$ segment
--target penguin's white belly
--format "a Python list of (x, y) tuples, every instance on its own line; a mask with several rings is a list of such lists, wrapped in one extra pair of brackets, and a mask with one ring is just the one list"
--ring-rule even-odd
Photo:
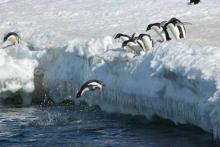
[(10, 46), (19, 44), (19, 39), (15, 36), (12, 36), (8, 37), (8, 39), (3, 43), (2, 47), (4, 48)]
[(82, 96), (85, 92), (90, 91), (89, 87), (87, 87), (83, 89), (81, 94)]
[(140, 44), (134, 43), (128, 43), (126, 47), (127, 47), (128, 50), (134, 53), (139, 55), (142, 49), (139, 45)]
[(162, 41), (166, 41), (165, 33), (163, 33), (163, 29), (161, 28), (155, 27), (155, 26), (151, 28), (155, 31), (158, 36), (160, 36), (161, 40)]
[(162, 41), (161, 39), (162, 42), (166, 41), (166, 36), (164, 32), (160, 32), (162, 33), (160, 34)]
[(94, 82), (88, 84), (91, 88), (93, 90), (98, 89), (102, 89), (102, 85), (98, 83)]
[(168, 32), (171, 38), (174, 38), (178, 40), (180, 35), (179, 31), (176, 25), (175, 27), (173, 24), (170, 24), (166, 27), (168, 28)]
[(143, 42), (145, 47), (145, 51), (147, 51), (153, 47), (152, 40), (151, 41), (149, 37), (143, 37)]
[(18, 38), (15, 36), (11, 36), (7, 39), (10, 43), (11, 42), (12, 45), (15, 45), (19, 43)]
[(145, 46), (142, 40), (138, 39), (137, 41), (139, 44), (137, 45), (141, 46), (142, 50), (145, 50)]
[(121, 39), (122, 43), (123, 42), (127, 40), (129, 40), (129, 38), (125, 37), (122, 36)]

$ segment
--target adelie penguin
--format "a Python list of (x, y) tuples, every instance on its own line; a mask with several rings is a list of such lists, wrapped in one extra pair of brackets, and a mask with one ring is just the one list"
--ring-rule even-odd
[(201, 0), (190, 0), (189, 4), (194, 4), (195, 5), (201, 2), (199, 1)]
[(81, 86), (81, 87), (76, 96), (77, 98), (81, 97), (84, 93), (88, 91), (101, 90), (103, 89), (104, 85), (101, 81), (97, 80), (90, 80), (86, 82)]
[(5, 35), (3, 39), (4, 45), (3, 47), (6, 48), (6, 47), (19, 44), (21, 39), (20, 38), (20, 37), (17, 33), (13, 32), (9, 32), (9, 33)]
[(168, 32), (168, 28), (170, 30), (172, 35), (173, 35), (176, 40), (181, 39), (186, 37), (186, 31), (183, 21), (182, 23), (179, 19), (175, 18), (171, 18), (164, 26), (164, 30), (165, 28)]
[(176, 39), (176, 40), (180, 39), (179, 35), (180, 36), (179, 28), (178, 30), (177, 24), (176, 26), (175, 23), (172, 21), (168, 21), (164, 26), (164, 30), (166, 30), (170, 36), (171, 33), (171, 37)]
[(168, 21), (172, 23), (178, 28), (179, 32), (179, 38), (178, 39), (186, 38), (186, 31), (184, 23), (179, 20), (180, 19), (174, 18), (172, 18)]
[(158, 41), (161, 42), (172, 40), (171, 39), (166, 29), (164, 29), (164, 26), (166, 22), (162, 22), (160, 23), (153, 23), (148, 25), (146, 31), (154, 30), (157, 34), (159, 37), (160, 35), (161, 40)]
[(117, 35), (113, 38), (116, 39), (120, 39), (118, 38), (124, 37), (122, 38), (123, 40), (123, 41), (131, 39), (132, 38), (128, 35), (120, 33), (116, 34)]
[(122, 44), (122, 48), (125, 48), (125, 46), (128, 50), (129, 51), (133, 52), (135, 55), (140, 55), (140, 53), (143, 49), (143, 43), (141, 44), (139, 40), (138, 42), (138, 37), (135, 37), (135, 32), (129, 40), (125, 40)]
[(149, 50), (153, 47), (154, 44), (152, 39), (150, 35), (148, 34), (141, 34), (138, 36), (138, 40), (137, 40), (141, 45), (143, 49), (145, 52)]

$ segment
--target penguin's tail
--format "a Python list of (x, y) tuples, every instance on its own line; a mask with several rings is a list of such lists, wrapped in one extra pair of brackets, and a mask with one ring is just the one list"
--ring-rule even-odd
[(192, 23), (188, 22), (181, 22), (185, 25), (192, 25)]

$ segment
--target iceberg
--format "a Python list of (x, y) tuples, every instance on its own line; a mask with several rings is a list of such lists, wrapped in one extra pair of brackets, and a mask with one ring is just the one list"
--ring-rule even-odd
[(68, 98), (76, 101), (75, 96), (82, 83), (90, 79), (99, 79), (106, 85), (102, 92), (96, 92), (87, 94), (81, 99), (92, 105), (98, 105), (103, 111), (128, 114), (137, 115), (144, 115), (149, 119), (156, 115), (163, 118), (171, 120), (177, 124), (191, 124), (200, 127), (209, 132), (213, 132), (217, 138), (219, 134), (219, 110), (218, 106), (219, 100), (219, 79), (218, 72), (220, 65), (218, 65), (220, 52), (218, 47), (192, 45), (187, 45), (182, 42), (173, 41), (156, 45), (153, 49), (146, 53), (143, 53), (139, 56), (135, 56), (121, 48), (117, 48), (118, 42), (114, 41), (110, 35), (102, 39), (80, 40), (76, 39), (71, 41), (64, 47), (53, 49), (49, 49), (46, 53), (42, 55), (39, 61), (39, 67), (44, 73), (43, 81), (49, 92), (49, 95), (55, 102), (59, 103)]

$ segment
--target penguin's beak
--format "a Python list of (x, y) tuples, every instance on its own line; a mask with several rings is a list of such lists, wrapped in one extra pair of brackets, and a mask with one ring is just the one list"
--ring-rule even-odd
[(150, 29), (150, 27), (148, 27), (147, 26), (146, 31), (149, 31)]

